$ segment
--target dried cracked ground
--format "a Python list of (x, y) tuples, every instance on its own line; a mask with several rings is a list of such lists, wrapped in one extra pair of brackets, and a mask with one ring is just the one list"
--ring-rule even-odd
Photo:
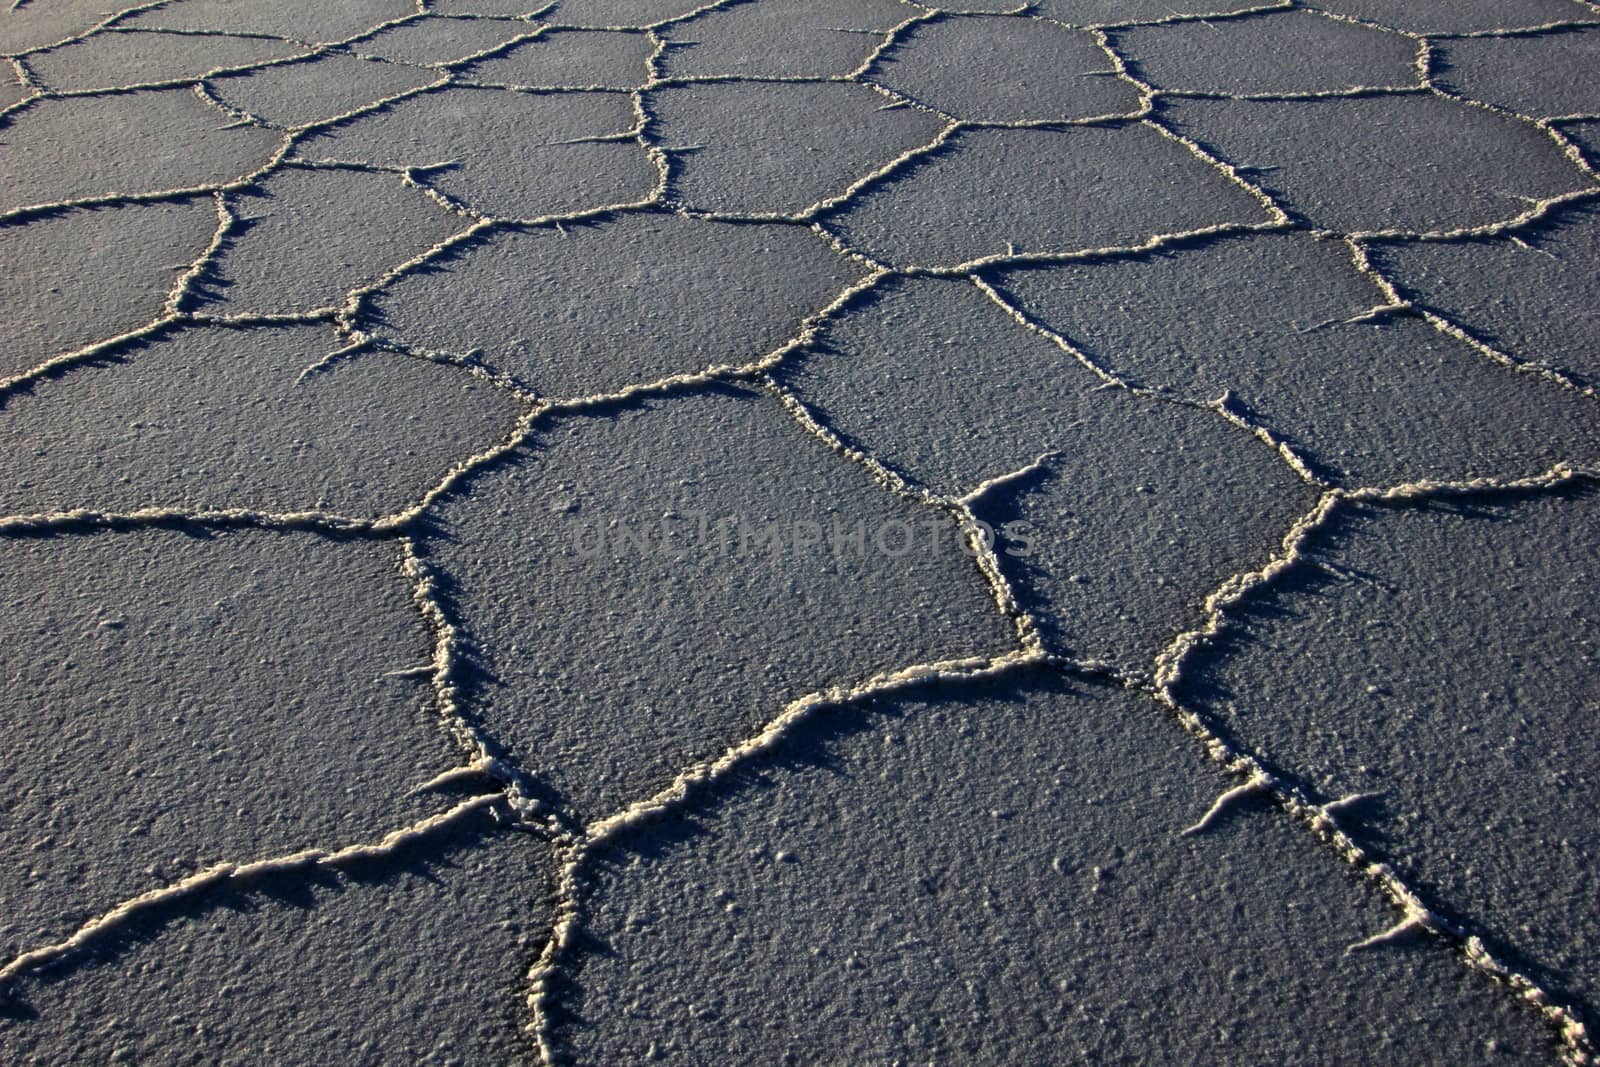
[(0, 1060), (22, 1062), (1480, 1062), (1510, 1058), (1593, 1064), (1600, 1016), (1600, 587), (1600, 4), (1571, 0), (1042, 0), (945, 8), (887, 0), (370, 0), (298, 2), (19, 0), (0, 16), (0, 661)]

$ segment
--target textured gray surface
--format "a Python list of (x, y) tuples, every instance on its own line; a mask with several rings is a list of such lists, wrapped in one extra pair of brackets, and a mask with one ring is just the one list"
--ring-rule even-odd
[[(801, 322), (863, 273), (803, 227), (773, 224), (736, 225), (663, 214), (633, 214), (583, 226), (499, 233), (424, 272), (407, 275), (376, 295), (374, 331), (421, 347), (461, 352), (477, 347), (489, 363), (513, 374), (544, 396), (576, 396), (606, 392), (711, 365), (748, 362), (775, 350), (798, 331)], [(537, 294), (537, 314), (528, 315), (528, 302)]]
[(1529, 202), (1593, 186), (1543, 133), (1513, 119), (1430, 95), (1388, 95), (1287, 100), (1180, 100), (1163, 106), (1160, 113), (1180, 131), (1224, 158), (1257, 171), (1262, 186), (1314, 226), (1337, 231), (1450, 230), (1510, 221), (1528, 210)]
[(1535, 117), (1600, 114), (1600, 86), (1592, 73), (1600, 64), (1600, 28), (1518, 37), (1471, 38), (1447, 41), (1441, 49), (1441, 72), (1437, 78), (1444, 87), (1481, 101)]
[(1553, 987), (1580, 998), (1590, 1026), (1600, 1020), (1599, 833), (1592, 815), (1600, 801), (1600, 746), (1594, 726), (1600, 707), (1592, 682), (1600, 646), (1595, 594), (1600, 575), (1593, 530), (1600, 499), (1586, 494), (1525, 500), (1508, 497), (1462, 507), (1355, 511), (1307, 547), (1308, 563), (1275, 591), (1240, 606), (1241, 631), (1229, 635), (1194, 681), (1196, 691), (1228, 729), (1329, 794), (1374, 793), (1360, 826), (1377, 851), (1458, 913), (1472, 915), (1497, 939), (1550, 973)]
[(46, 380), (9, 402), (0, 434), (8, 458), (6, 482), (0, 486), (0, 508), (6, 514), (36, 514), (81, 509), (122, 514), (149, 507), (196, 511), (231, 509), (292, 512), (316, 509), (371, 518), (402, 510), (436, 484), (459, 458), (488, 447), (508, 432), (519, 413), (516, 405), (486, 384), (437, 363), (372, 350), (328, 359), (344, 342), (327, 326), (299, 325), (250, 329), (200, 328), (161, 334), (96, 367), (81, 369), (64, 379)]
[(1261, 6), (1254, 0), (1037, 0), (1038, 13), (1070, 25), (1083, 26), (1129, 22), (1160, 21), (1175, 17), (1226, 13)]
[(1285, 0), (960, 0), (944, 10), (902, 0), (356, 0), (161, 0), (119, 11), (99, 0), (0, 2), (0, 873), (0, 1062), (1038, 1062), (1595, 1062), (1593, 631), (1597, 422), (1595, 0)]
[[(1160, 257), (1134, 257), (1004, 273), (998, 283), (1021, 307), (1110, 371), (1177, 396), (1205, 402), (1227, 393), (1336, 482), (1353, 487), (1416, 481), (1525, 476), (1564, 461), (1590, 463), (1600, 460), (1600, 430), (1591, 401), (1527, 374), (1509, 374), (1465, 343), (1441, 334), (1416, 317), (1396, 316), (1351, 323), (1383, 299), (1380, 290), (1356, 270), (1346, 244), (1291, 234), (1232, 238)], [(1404, 246), (1416, 249), (1460, 248), (1454, 244)]]
[(532, 0), (434, 0), (429, 8), (436, 13), (447, 15), (478, 15), (494, 17), (514, 17), (529, 16), (547, 9), (550, 5)]
[[(1600, 325), (1600, 302), (1591, 299), (1600, 265), (1600, 212), (1591, 204), (1553, 213), (1545, 224), (1525, 234), (1452, 243), (1398, 243), (1378, 247), (1375, 257), (1402, 290), (1423, 305), (1444, 314), (1482, 340), (1520, 361), (1547, 365), (1575, 372), (1591, 383), (1600, 379), (1600, 351), (1593, 342)], [(1508, 288), (1513, 279), (1527, 279), (1527, 287)]]
[(375, 101), (428, 85), (438, 77), (435, 72), (333, 53), (302, 61), (260, 68), (250, 72), (213, 79), (212, 84), (218, 100), (266, 122), (285, 127), (307, 125), (341, 116)]
[(453, 833), (434, 835), (384, 864), (356, 865), (338, 875), (260, 880), (239, 890), (216, 892), (196, 914), (164, 914), (152, 940), (133, 944), (67, 983), (38, 982), (22, 993), (35, 1017), (22, 1026), (0, 1020), (0, 1041), (24, 1061), (161, 1062), (178, 1056), (212, 1062), (515, 1063), (532, 1054), (519, 1013), (518, 971), (549, 920), (550, 866), (545, 848), (528, 836), (499, 830), (489, 816), (481, 816)]
[(746, 75), (796, 77), (844, 76), (859, 68), (881, 44), (881, 34), (906, 21), (915, 11), (893, 0), (815, 0), (801, 5), (784, 0), (754, 0), (731, 7), (713, 10), (667, 28), (662, 35), (671, 43), (664, 60), (665, 73), (673, 77)]
[(17, 54), (42, 48), (86, 33), (106, 21), (111, 12), (104, 0), (61, 0), (51, 4), (23, 4), (10, 9), (0, 33), (0, 53)]
[(1179, 836), (1227, 780), (1202, 764), (1156, 705), (1132, 693), (1024, 676), (1011, 685), (949, 687), (827, 716), (723, 788), (711, 803), (607, 851), (585, 916), (593, 946), (576, 960), (566, 1034), (581, 1062), (803, 1062), (852, 1060), (871, 1048), (873, 1062), (1476, 1063), (1541, 1052), (1548, 1042), (1532, 1015), (1423, 944), (1387, 953), (1346, 954), (1345, 945), (1385, 926), (1383, 902), (1268, 809), (1246, 806), (1202, 836)]
[(5, 803), (3, 944), (6, 956), (59, 937), (122, 900), (220, 861), (252, 859), (326, 843), (364, 840), (442, 806), (439, 797), (406, 798), (406, 792), (453, 764), (454, 754), (428, 706), (426, 681), (383, 677), (428, 656), (431, 637), (417, 618), (389, 547), (242, 531), (200, 538), (176, 529), (6, 541), (0, 575), (5, 599)]
[(281, 138), (270, 130), (228, 126), (187, 87), (97, 97), (45, 98), (9, 115), (0, 129), (7, 180), (0, 194), (0, 211), (60, 201), (104, 198), (199, 186), (236, 179), (267, 165)]
[(289, 168), (275, 173), (232, 202), (238, 221), (198, 293), (208, 309), (230, 315), (302, 313), (342, 304), (348, 291), (376, 281), (384, 272), (424, 252), (467, 226), (469, 221), (449, 211), (394, 174)]
[[(937, 548), (900, 554), (901, 524), (939, 525), (938, 515), (882, 493), (861, 469), (840, 462), (790, 420), (777, 400), (751, 391), (732, 390), (557, 421), (508, 467), (475, 480), (439, 507), (439, 539), (427, 543), (427, 555), (464, 595), (456, 606), (481, 671), (475, 695), (485, 721), (515, 757), (586, 821), (661, 789), (682, 766), (715, 756), (759, 727), (790, 700), (837, 682), (854, 683), (903, 665), (1005, 651), (1014, 639), (999, 620), (978, 571), (947, 533)], [(866, 544), (857, 550), (843, 537), (859, 527)]]
[(644, 27), (688, 15), (704, 5), (698, 0), (561, 0), (552, 9), (542, 12), (542, 20), (558, 25), (595, 28), (618, 27)]
[(950, 266), (1011, 251), (1060, 252), (1138, 244), (1160, 234), (1222, 224), (1265, 222), (1265, 211), (1247, 195), (1176, 142), (1141, 124), (1057, 129), (978, 129), (955, 134), (938, 152), (922, 156), (861, 193), (824, 221), (851, 245), (895, 266)]
[(647, 62), (654, 49), (649, 39), (641, 33), (602, 31), (570, 30), (548, 32), (465, 67), (465, 74), (474, 81), (489, 84), (525, 85), (598, 86), (620, 89), (630, 89), (642, 86), (648, 78)]
[(285, 41), (216, 35), (199, 38), (131, 30), (124, 32), (109, 31), (30, 57), (29, 66), (41, 85), (64, 91), (195, 79), (211, 71), (303, 54), (305, 48)]
[[(415, 6), (405, 0), (345, 0), (336, 6), (313, 0), (291, 0), (270, 4), (242, 4), (234, 0), (175, 0), (129, 17), (128, 23), (136, 26), (180, 30), (276, 35), (312, 43), (342, 41), (381, 23), (414, 14)], [(102, 0), (100, 9), (103, 13), (106, 6)]]
[(1575, 20), (1595, 21), (1595, 8), (1581, 0), (1527, 0), (1511, 6), (1494, 0), (1322, 0), (1321, 7), (1340, 15), (1375, 22), (1402, 32), (1435, 34), (1450, 33), (1475, 33), (1498, 30), (1534, 27)]
[(0, 302), (9, 307), (27, 306), (30, 314), (0, 319), (0, 377), (11, 376), (65, 352), (137, 329), (159, 315), (180, 274), (204, 252), (218, 222), (208, 197), (181, 202), (126, 206), (113, 209), (67, 211), (47, 217), (26, 227), (0, 227), (0, 257), (8, 266), (0, 275)]
[(1139, 92), (1115, 76), (1111, 61), (1089, 33), (1014, 18), (973, 16), (917, 25), (875, 61), (868, 77), (916, 101), (966, 121), (1001, 122), (1072, 120), (1134, 113), (1140, 106)]
[[(1038, 614), (1046, 636), (1070, 654), (1142, 667), (1182, 629), (1197, 622), (1199, 602), (1226, 577), (1242, 569), (1315, 499), (1269, 449), (1207, 411), (1104, 390), (1100, 379), (1051, 342), (1019, 328), (970, 282), (924, 280), (890, 287), (823, 330), (817, 347), (780, 376), (831, 427), (875, 457), (944, 494), (958, 495), (1049, 455), (1039, 473), (994, 490), (975, 510), (1001, 532), (1002, 562)], [(1015, 521), (1028, 524), (1008, 538), (1003, 529)]]
[(1416, 83), (1416, 43), (1402, 36), (1301, 12), (1291, 11), (1211, 24), (1213, 32), (1197, 34), (1195, 24), (1184, 22), (1131, 28), (1111, 35), (1117, 50), (1131, 61), (1133, 74), (1152, 84), (1180, 91), (1228, 94), (1333, 92), (1363, 86), (1404, 86)]
[(429, 17), (401, 24), (351, 41), (347, 47), (360, 55), (377, 57), (400, 63), (429, 66), (455, 63), (475, 55), (497, 51), (518, 38), (533, 34), (539, 27), (526, 22), (479, 19), (458, 19)]
[(505, 217), (532, 218), (638, 201), (648, 197), (659, 176), (640, 145), (629, 139), (607, 140), (630, 132), (636, 121), (630, 97), (621, 93), (533, 94), (458, 87), (416, 96), (335, 127), (304, 142), (303, 153), (311, 159), (353, 159), (396, 166), (446, 165), (428, 172), (426, 183), (480, 211)]
[(908, 108), (884, 109), (890, 100), (866, 87), (833, 83), (799, 84), (752, 82), (713, 82), (668, 88), (652, 93), (647, 100), (663, 144), (677, 149), (672, 186), (673, 196), (690, 210), (735, 213), (798, 213), (816, 203), (837, 196), (904, 153), (932, 142), (946, 125), (934, 115)]

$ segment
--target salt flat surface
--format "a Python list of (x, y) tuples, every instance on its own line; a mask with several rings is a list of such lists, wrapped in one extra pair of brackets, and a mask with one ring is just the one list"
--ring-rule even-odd
[(821, 716), (682, 815), (604, 852), (584, 919), (594, 948), (573, 953), (573, 992), (561, 1032), (586, 1063), (664, 1060), (779, 1062), (850, 1058), (864, 1048), (891, 1048), (920, 1061), (1086, 1062), (1125, 1058), (1156, 1062), (1332, 1062), (1386, 1056), (1405, 1061), (1493, 1062), (1501, 1055), (1536, 1054), (1543, 1039), (1526, 1015), (1425, 946), (1349, 955), (1345, 942), (1382, 929), (1389, 920), (1381, 899), (1268, 806), (1245, 804), (1208, 835), (1181, 837), (1184, 827), (1224, 783), (1146, 699), (1115, 689), (1020, 673), (1007, 684), (944, 686)]
[[(1598, 503), (1590, 491), (1566, 495), (1414, 507), (1356, 509), (1306, 543), (1305, 564), (1273, 590), (1248, 598), (1235, 610), (1252, 620), (1212, 651), (1191, 685), (1231, 732), (1329, 794), (1371, 794), (1360, 824), (1372, 847), (1449, 908), (1480, 922), (1487, 935), (1546, 975), (1545, 981), (1593, 1006), (1600, 991), (1600, 916), (1595, 909), (1600, 836), (1588, 814), (1600, 800), (1599, 747), (1591, 727), (1600, 705), (1588, 681), (1596, 660), (1594, 589), (1599, 576), (1590, 520)], [(1476, 576), (1471, 584), (1454, 580), (1463, 571)]]
[(657, 44), (643, 31), (569, 30), (551, 29), (466, 65), (463, 75), (480, 83), (519, 86), (562, 86), (628, 89), (641, 88), (650, 78), (646, 64)]
[(818, 0), (800, 5), (779, 0), (754, 0), (727, 10), (711, 10), (698, 17), (664, 27), (660, 35), (669, 44), (663, 59), (664, 72), (673, 77), (708, 76), (822, 77), (847, 75), (862, 66), (881, 45), (884, 34), (915, 16), (916, 11), (894, 0)]
[(0, 11), (0, 1046), (0, 1062), (476, 1063), (1595, 1062), (1600, 1022), (1594, 591), (1600, 578), (1600, 85), (1593, 0), (961, 0), (943, 8), (907, 0), (282, 0), (20, 0)]

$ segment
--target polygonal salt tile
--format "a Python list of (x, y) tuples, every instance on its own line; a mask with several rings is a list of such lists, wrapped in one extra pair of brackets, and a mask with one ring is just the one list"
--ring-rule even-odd
[(922, 103), (966, 121), (1013, 122), (1032, 120), (1069, 120), (1137, 112), (1141, 101), (1138, 89), (1117, 77), (1110, 58), (1089, 33), (1066, 29), (1050, 22), (1026, 18), (977, 16), (952, 18), (916, 25), (875, 61), (867, 77)]
[(1292, 11), (1249, 18), (1136, 27), (1112, 34), (1112, 45), (1131, 65), (1131, 73), (1159, 89), (1227, 94), (1329, 92), (1364, 86), (1404, 86), (1417, 84), (1416, 42), (1403, 36), (1303, 12)]
[(232, 200), (232, 209), (243, 220), (204, 278), (200, 293), (213, 310), (228, 314), (306, 313), (318, 308), (342, 305), (348, 291), (377, 279), (386, 270), (421, 253), (468, 225), (468, 220), (447, 211), (421, 191), (407, 186), (393, 173), (291, 168), (275, 172)]
[(951, 265), (1013, 251), (1058, 252), (1141, 244), (1153, 236), (1232, 223), (1268, 222), (1267, 212), (1254, 198), (1178, 143), (1141, 124), (1060, 129), (981, 129), (960, 131), (938, 151), (921, 158), (860, 193), (823, 221), (853, 248), (896, 265)]
[(1514, 37), (1489, 37), (1445, 40), (1435, 44), (1435, 83), (1466, 96), (1534, 117), (1600, 114), (1600, 86), (1592, 73), (1600, 67), (1600, 28)]
[(537, 27), (527, 22), (484, 19), (462, 19), (426, 17), (381, 30), (373, 35), (355, 40), (348, 45), (350, 50), (361, 55), (374, 56), (397, 62), (421, 65), (438, 65), (459, 62), (469, 56), (492, 51), (536, 31)]
[(287, 57), (304, 52), (304, 47), (287, 42), (224, 35), (178, 35), (152, 32), (107, 30), (75, 43), (28, 58), (28, 63), (39, 81), (54, 90), (76, 90), (113, 87), (185, 79), (197, 79), (209, 71)]
[(265, 165), (282, 141), (275, 131), (246, 126), (228, 127), (226, 116), (201, 101), (189, 87), (163, 90), (41, 100), (0, 120), (0, 162), (8, 178), (0, 194), (0, 210), (72, 200), (194, 188), (233, 181)]
[(1344, 948), (1394, 922), (1395, 909), (1304, 829), (1263, 803), (1244, 804), (1203, 835), (1182, 833), (1233, 780), (1218, 772), (1169, 716), (1141, 695), (1040, 675), (978, 685), (950, 684), (821, 714), (686, 811), (645, 823), (596, 856), (594, 884), (580, 911), (583, 935), (565, 962), (556, 1009), (558, 1045), (584, 1063), (646, 1062), (1024, 1063), (1201, 1062), (1277, 1063), (1496, 1062), (1499, 1055), (1551, 1056), (1553, 1040), (1535, 1010), (1463, 966), (1443, 944), (1417, 943), (1350, 955)]
[(1237, 237), (1156, 257), (1118, 259), (1004, 273), (998, 283), (1010, 298), (1103, 366), (1143, 384), (1206, 402), (1230, 392), (1233, 403), (1304, 455), (1318, 471), (1348, 485), (1389, 485), (1412, 481), (1524, 476), (1538, 473), (1561, 461), (1600, 461), (1600, 411), (1593, 401), (1526, 374), (1510, 371), (1416, 317), (1392, 317), (1376, 323), (1349, 322), (1384, 300), (1378, 288), (1354, 270), (1347, 245), (1297, 234)]
[(286, 533), (151, 529), (0, 539), (0, 593), (7, 608), (0, 626), (8, 697), (2, 712), (0, 880), (8, 906), (0, 916), (0, 954), (8, 961), (19, 952), (57, 941), (124, 900), (177, 881), (205, 866), (372, 839), (451, 804), (449, 798), (409, 791), (464, 760), (441, 723), (425, 679), (386, 677), (391, 672), (431, 660), (434, 641), (414, 605), (393, 545)]
[(171, 3), (131, 16), (130, 25), (186, 30), (263, 34), (310, 42), (329, 42), (340, 41), (390, 21), (416, 12), (416, 6), (409, 0), (344, 0), (336, 5), (313, 0), (277, 0), (270, 4), (243, 4), (230, 0), (175, 0)]
[(905, 152), (931, 142), (946, 125), (940, 118), (916, 108), (884, 108), (891, 101), (866, 86), (835, 83), (716, 82), (661, 89), (650, 93), (646, 105), (656, 118), (657, 143), (674, 151), (670, 190), (674, 197), (693, 210), (744, 213), (795, 214), (822, 200), (843, 194), (849, 186)]
[(131, 331), (158, 318), (179, 275), (206, 249), (217, 227), (216, 211), (210, 196), (187, 201), (74, 210), (0, 227), (0, 307), (12, 310), (0, 316), (0, 380), (16, 375), (54, 356)]
[(1112, 659), (1128, 667), (1145, 667), (1178, 632), (1198, 622), (1198, 604), (1227, 577), (1265, 562), (1293, 521), (1311, 507), (1316, 497), (1267, 447), (1211, 412), (1148, 400), (1108, 387), (1057, 346), (1018, 325), (969, 282), (926, 279), (888, 284), (824, 327), (815, 349), (777, 375), (852, 445), (943, 494), (956, 496), (1052, 452), (1042, 471), (986, 493), (974, 510), (998, 530), (1001, 567), (1019, 583), (1024, 605), (1038, 613), (1046, 641), (1076, 657)]
[(1517, 217), (1528, 210), (1531, 201), (1593, 185), (1543, 133), (1522, 122), (1475, 107), (1425, 94), (1289, 100), (1170, 100), (1162, 102), (1162, 117), (1229, 163), (1248, 168), (1247, 174), (1288, 209), (1303, 215), (1312, 225), (1342, 232), (1389, 230), (1424, 232), (1488, 225)]
[(498, 55), (469, 65), (461, 73), (479, 83), (531, 86), (636, 88), (645, 84), (649, 77), (648, 60), (655, 47), (645, 34), (629, 32), (572, 30), (545, 32)]
[(917, 12), (894, 0), (818, 0), (800, 5), (783, 0), (755, 0), (735, 6), (711, 11), (667, 28), (662, 34), (669, 43), (663, 62), (669, 76), (837, 77), (846, 75), (857, 69), (882, 42), (882, 35)]
[(646, 28), (666, 20), (677, 19), (705, 5), (705, 0), (561, 0), (552, 11), (541, 12), (541, 21), (557, 25), (585, 28)]
[(53, 512), (81, 508), (124, 513), (152, 506), (197, 511), (231, 507), (282, 512), (319, 509), (370, 518), (402, 510), (423, 496), (455, 464), (507, 434), (520, 411), (508, 397), (456, 368), (387, 353), (369, 352), (338, 359), (302, 378), (302, 373), (345, 343), (324, 325), (254, 329), (192, 328), (162, 335), (103, 364), (39, 383), (0, 412), (0, 446), (6, 455), (7, 477), (0, 485), (0, 514)]
[(1486, 934), (1490, 945), (1559, 996), (1576, 998), (1591, 1034), (1600, 1014), (1600, 829), (1593, 815), (1600, 802), (1600, 750), (1594, 677), (1600, 666), (1600, 621), (1593, 594), (1600, 577), (1593, 532), (1600, 517), (1600, 500), (1590, 487), (1579, 493), (1489, 497), (1398, 509), (1354, 509), (1306, 546), (1308, 562), (1231, 612), (1224, 638), (1191, 668), (1186, 696), (1217, 715), (1232, 736), (1244, 739), (1330, 799), (1349, 794), (1373, 794), (1345, 824), (1434, 904)]
[(1367, 20), (1408, 32), (1423, 34), (1467, 33), (1532, 27), (1573, 20), (1596, 20), (1595, 8), (1576, 0), (1529, 0), (1509, 5), (1499, 0), (1321, 0), (1318, 5), (1339, 14)]
[(888, 494), (858, 465), (842, 460), (801, 428), (776, 399), (741, 388), (720, 388), (551, 422), (512, 464), (475, 477), (437, 508), (438, 535), (424, 549), (451, 582), (452, 610), (472, 642), (476, 674), (466, 695), (474, 713), (561, 805), (588, 821), (656, 792), (692, 763), (717, 757), (805, 694), (923, 662), (1006, 652), (1017, 643), (973, 562), (961, 550), (951, 518)]
[(1030, 10), (1070, 25), (1085, 26), (1165, 20), (1176, 17), (1227, 13), (1260, 6), (1255, 0), (1036, 0)]
[(499, 217), (529, 219), (644, 201), (659, 182), (659, 172), (639, 143), (624, 136), (638, 124), (630, 96), (622, 93), (597, 92), (534, 93), (460, 86), (415, 96), (321, 132), (301, 143), (306, 158), (356, 159), (401, 167), (449, 163), (422, 176), (429, 185), (481, 212)]
[[(13, 1062), (161, 1062), (181, 1048), (185, 1056), (208, 1062), (518, 1063), (533, 1059), (525, 991), (527, 966), (554, 919), (549, 903), (554, 876), (547, 848), (527, 834), (498, 828), (490, 814), (477, 814), (461, 824), (436, 830), (383, 859), (349, 865), (338, 872), (302, 871), (212, 890), (189, 903), (134, 919), (124, 940), (24, 983), (19, 993), (33, 1016), (0, 1022), (0, 1047)], [(394, 825), (349, 825), (333, 839), (341, 844), (364, 829), (376, 838)]]
[(400, 65), (333, 54), (325, 54), (309, 60), (268, 67), (247, 74), (217, 78), (209, 82), (213, 94), (226, 105), (245, 111), (264, 121), (289, 128), (326, 121), (406, 91), (417, 89), (438, 79), (437, 73)]
[(1592, 384), (1600, 384), (1600, 308), (1593, 297), (1596, 274), (1600, 269), (1600, 208), (1588, 203), (1558, 211), (1539, 229), (1507, 237), (1447, 242), (1411, 242), (1380, 245), (1373, 249), (1373, 261), (1408, 296), (1469, 330), (1474, 336), (1521, 361), (1575, 371)]
[(487, 361), (549, 396), (587, 396), (715, 365), (752, 363), (799, 334), (803, 321), (863, 275), (862, 268), (834, 252), (805, 227), (722, 223), (664, 214), (629, 213), (598, 224), (499, 233), (395, 281), (374, 296), (372, 331), (428, 349), (461, 352), (481, 348)]

